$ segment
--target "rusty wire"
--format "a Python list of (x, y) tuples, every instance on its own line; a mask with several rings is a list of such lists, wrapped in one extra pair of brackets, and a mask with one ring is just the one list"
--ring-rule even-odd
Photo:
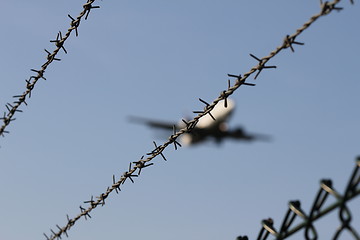
[[(257, 238), (259, 240), (266, 240), (271, 236), (276, 237), (273, 239), (280, 240), (285, 239), (301, 230), (304, 230), (304, 238), (307, 240), (314, 239), (318, 239), (318, 233), (315, 227), (314, 222), (329, 213), (338, 209), (338, 216), (340, 223), (340, 225), (333, 235), (333, 239), (337, 239), (346, 229), (355, 240), (360, 240), (360, 236), (356, 229), (351, 225), (352, 217), (350, 210), (347, 203), (358, 195), (360, 195), (360, 155), (356, 160), (356, 164), (352, 174), (343, 195), (336, 191), (330, 179), (323, 179), (320, 183), (320, 188), (316, 196), (310, 211), (307, 215), (301, 207), (301, 204), (299, 200), (291, 201), (289, 203), (289, 207), (285, 215), (279, 231), (275, 229), (273, 219), (269, 218), (262, 221), (262, 227)], [(303, 220), (299, 225), (293, 226), (296, 218), (300, 218)], [(330, 195), (337, 200), (333, 203), (327, 204)], [(239, 236), (236, 240), (248, 240), (248, 236)]]
[(99, 6), (91, 6), (96, 0), (88, 0), (83, 6), (83, 10), (75, 20), (69, 13), (68, 16), (71, 20), (70, 25), (71, 26), (67, 31), (63, 37), (61, 31), (58, 32), (55, 40), (50, 40), (50, 42), (54, 43), (56, 47), (52, 53), (45, 49), (47, 61), (41, 66), (40, 70), (31, 69), (32, 72), (37, 73), (37, 75), (33, 75), (28, 79), (25, 80), (26, 84), (26, 90), (22, 94), (13, 96), (17, 100), (12, 103), (7, 103), (5, 106), (7, 110), (0, 119), (3, 120), (3, 124), (0, 128), (0, 135), (4, 137), (4, 133), (9, 133), (9, 131), (5, 130), (10, 123), (15, 120), (14, 116), (16, 112), (23, 112), (19, 108), (23, 103), (27, 106), (26, 98), (31, 98), (31, 94), (36, 84), (40, 78), (46, 80), (44, 76), (45, 71), (50, 64), (54, 61), (60, 61), (60, 59), (56, 57), (58, 53), (61, 49), (66, 53), (68, 53), (64, 46), (65, 41), (68, 39), (72, 31), (75, 30), (76, 36), (78, 36), (78, 29), (81, 20), (84, 15), (86, 20), (91, 10), (95, 8), (99, 8)]
[(191, 131), (197, 124), (200, 118), (208, 114), (213, 118), (210, 112), (221, 100), (224, 100), (225, 108), (227, 105), (227, 98), (235, 92), (241, 85), (254, 86), (255, 84), (246, 82), (247, 78), (256, 72), (254, 79), (256, 79), (263, 70), (271, 68), (276, 68), (276, 66), (270, 66), (266, 65), (269, 60), (278, 54), (282, 50), (289, 48), (294, 52), (294, 45), (303, 45), (303, 43), (295, 41), (297, 37), (313, 23), (321, 17), (330, 13), (334, 10), (340, 11), (342, 8), (336, 6), (342, 0), (335, 0), (331, 2), (324, 2), (320, 1), (320, 12), (314, 15), (291, 35), (287, 35), (281, 44), (267, 56), (259, 58), (252, 54), (249, 55), (259, 63), (248, 72), (242, 75), (244, 76), (238, 75), (228, 74), (229, 77), (235, 78), (235, 83), (231, 87), (230, 80), (228, 82), (228, 88), (220, 93), (219, 97), (215, 99), (212, 103), (208, 103), (202, 99), (198, 99), (205, 104), (203, 111), (195, 111), (199, 114), (189, 121), (182, 120), (187, 126), (176, 132), (175, 127), (173, 133), (163, 145), (158, 145), (153, 141), (155, 148), (145, 155), (149, 156), (145, 159), (143, 155), (140, 160), (130, 163), (128, 171), (124, 172), (117, 181), (115, 175), (112, 176), (112, 180), (113, 184), (102, 193), (94, 199), (92, 195), (91, 200), (83, 202), (90, 205), (86, 208), (80, 206), (80, 213), (72, 219), (67, 214), (67, 223), (62, 227), (55, 225), (58, 229), (56, 232), (51, 229), (51, 235), (49, 236), (43, 233), (47, 240), (60, 239), (64, 234), (68, 237), (67, 233), (76, 222), (83, 217), (86, 219), (91, 217), (89, 213), (99, 205), (104, 206), (106, 198), (115, 190), (117, 194), (121, 191), (120, 186), (124, 184), (127, 178), (134, 184), (134, 178), (139, 176), (143, 168), (153, 165), (153, 163), (148, 163), (152, 160), (159, 155), (166, 161), (167, 160), (164, 155), (163, 152), (169, 145), (174, 144), (175, 150), (181, 145), (177, 142), (177, 138), (183, 134)]

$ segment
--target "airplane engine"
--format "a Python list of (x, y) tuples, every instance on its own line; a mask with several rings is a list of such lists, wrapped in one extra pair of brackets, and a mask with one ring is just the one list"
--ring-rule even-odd
[(181, 145), (186, 146), (188, 146), (192, 144), (193, 142), (193, 138), (192, 134), (186, 133), (180, 136), (180, 141)]

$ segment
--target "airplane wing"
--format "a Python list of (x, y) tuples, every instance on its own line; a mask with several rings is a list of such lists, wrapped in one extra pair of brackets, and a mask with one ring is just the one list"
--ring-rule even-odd
[(269, 135), (256, 133), (246, 133), (243, 128), (242, 128), (239, 127), (232, 130), (228, 131), (224, 133), (224, 136), (236, 139), (241, 139), (247, 141), (259, 141), (257, 140), (264, 141), (270, 141), (271, 139), (271, 137)]
[(140, 117), (136, 117), (132, 116), (128, 119), (132, 122), (143, 124), (144, 124), (150, 127), (162, 129), (173, 130), (173, 126), (175, 126), (177, 128), (178, 124), (176, 123), (161, 121), (153, 120), (145, 118)]

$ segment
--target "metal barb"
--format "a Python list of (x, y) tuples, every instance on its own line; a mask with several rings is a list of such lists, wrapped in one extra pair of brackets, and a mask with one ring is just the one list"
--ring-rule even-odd
[[(97, 197), (100, 201), (101, 205), (104, 206), (105, 204), (105, 199), (109, 196), (105, 193), (103, 193), (98, 197)], [(109, 189), (108, 187), (107, 192)]]
[(59, 225), (56, 224), (56, 225), (59, 230), (58, 234), (59, 236), (59, 232), (65, 232), (63, 233), (67, 236), (65, 237), (68, 237), (67, 231), (62, 229)]
[(54, 42), (57, 48), (59, 48), (64, 49), (62, 50), (66, 53), (64, 54), (67, 54), (67, 52), (63, 45), (64, 45), (65, 40), (63, 39), (61, 31), (59, 31), (57, 35), (56, 40), (50, 40), (50, 42)]
[(72, 218), (71, 220), (68, 215), (66, 215), (67, 217), (67, 221), (68, 221), (67, 225), (71, 227), (72, 226), (76, 223), (75, 222)]
[(326, 15), (330, 13), (333, 10), (335, 10), (340, 11), (344, 9), (341, 7), (336, 7), (336, 5), (328, 2), (329, 1), (322, 2), (324, 1), (320, 0), (321, 9), (321, 13), (322, 15)]
[(122, 175), (126, 178), (125, 179), (122, 183), (124, 184), (127, 178), (128, 178), (130, 179), (132, 183), (134, 183), (134, 179), (133, 181), (132, 177), (138, 177), (138, 175), (132, 174), (133, 172), (131, 169), (131, 163), (130, 161), (129, 167), (129, 171), (126, 172)]
[(146, 164), (146, 161), (142, 159), (145, 157), (143, 155), (139, 161), (132, 162), (136, 165), (134, 166), (139, 169), (138, 176), (141, 174), (141, 170), (146, 167), (153, 165), (155, 163), (152, 163)]
[(177, 138), (176, 133), (176, 127), (177, 126), (173, 125), (173, 135), (170, 136), (169, 139), (170, 142), (173, 142), (175, 150), (177, 150), (177, 146), (182, 147), (180, 143), (176, 141)]
[(53, 52), (52, 54), (46, 49), (44, 49), (47, 54), (48, 54), (47, 57), (48, 62), (45, 63), (41, 66), (43, 67), (49, 64), (47, 63), (50, 62), (51, 62), (55, 60), (56, 61), (61, 61), (61, 59), (57, 58), (55, 58), (55, 54)]
[(83, 208), (80, 204), (80, 207), (79, 207), (81, 211), (81, 212), (85, 218), (86, 221), (88, 216), (90, 219), (91, 217), (85, 208)]
[(51, 228), (50, 231), (51, 231), (53, 235), (57, 237), (57, 235)]
[(31, 69), (31, 71), (38, 73), (38, 76), (34, 77), (36, 76), (31, 76), (36, 79), (41, 78), (45, 80), (47, 79), (43, 76), (43, 75), (45, 71), (44, 69), (39, 70)]
[(210, 117), (215, 121), (216, 121), (215, 117), (211, 114), (210, 109), (209, 111), (210, 104), (203, 100), (204, 99), (199, 98), (199, 102), (200, 101), (206, 105), (206, 108), (205, 106), (204, 111), (194, 111), (194, 113), (202, 114), (206, 115), (204, 114), (209, 114)]
[[(240, 86), (241, 85), (254, 86), (257, 84), (249, 83), (245, 82), (246, 78), (242, 79), (242, 77), (239, 73), (239, 75), (230, 74), (226, 74), (230, 77), (236, 78), (237, 82), (236, 85)], [(230, 80), (228, 82), (230, 85)], [(227, 88), (230, 89), (230, 86)]]
[(120, 184), (115, 181), (115, 176), (114, 174), (112, 180), (113, 178), (113, 185), (112, 186), (114, 187), (117, 194), (121, 191), (120, 186)]
[(85, 20), (87, 20), (89, 14), (91, 10), (91, 9), (100, 8), (100, 6), (92, 6), (92, 3), (96, 0), (88, 0), (88, 2), (87, 3), (83, 5), (83, 7), (86, 13)]
[(221, 95), (224, 99), (224, 107), (227, 108), (228, 106), (228, 95), (225, 90), (223, 91), (222, 91)]
[(76, 36), (77, 38), (78, 36), (78, 28), (80, 24), (80, 19), (75, 20), (69, 13), (68, 16), (71, 20), (72, 20), (70, 24), (75, 30)]
[(91, 196), (91, 200), (87, 201), (84, 201), (84, 203), (90, 203), (90, 204), (92, 208), (96, 207), (97, 203), (93, 200), (93, 196)]
[(255, 79), (256, 79), (263, 69), (274, 68), (276, 68), (276, 66), (265, 66), (266, 61), (265, 60), (264, 58), (262, 59), (257, 58), (255, 55), (251, 54), (250, 55), (250, 56), (257, 60), (259, 63), (257, 67), (258, 72), (257, 73), (254, 78)]
[(50, 239), (44, 232), (43, 234), (47, 240), (51, 240)]
[(304, 45), (304, 43), (298, 42), (295, 41), (295, 37), (290, 37), (288, 34), (284, 39), (284, 47), (286, 48), (290, 47), (291, 51), (294, 52), (295, 52), (295, 51), (292, 45), (294, 44), (299, 45)]
[(182, 119), (182, 121), (186, 126), (187, 132), (188, 132), (193, 128), (189, 127), (192, 125), (189, 123), (184, 119)]
[(154, 140), (153, 143), (155, 147), (155, 148), (152, 152), (152, 154), (156, 154), (156, 155), (160, 154), (164, 161), (168, 161), (167, 160), (160, 149), (161, 149), (162, 146), (160, 145), (161, 146), (157, 146), (156, 142)]
[(199, 98), (199, 101), (203, 103), (207, 106), (211, 105), (202, 99), (200, 98)]

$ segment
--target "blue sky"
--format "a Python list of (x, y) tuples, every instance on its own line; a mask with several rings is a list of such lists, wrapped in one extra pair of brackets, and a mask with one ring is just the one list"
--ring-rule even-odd
[[(157, 137), (157, 133), (143, 126), (130, 123), (126, 117), (134, 115), (177, 122), (181, 118), (202, 107), (198, 97), (210, 102), (227, 86), (227, 73), (244, 73), (257, 64), (248, 54), (264, 57), (279, 45), (287, 34), (291, 34), (314, 14), (319, 12), (319, 1), (252, 0), (198, 1), (103, 1), (95, 2), (102, 8), (93, 10), (87, 20), (81, 22), (77, 39), (73, 34), (65, 44), (68, 54), (60, 53), (61, 62), (53, 62), (45, 73), (47, 81), (39, 81), (27, 103), (8, 128), (10, 134), (0, 140), (0, 179), (1, 185), (0, 216), (0, 239), (12, 240), (27, 239), (43, 239), (42, 233), (66, 222), (66, 215), (76, 216), (83, 202), (102, 193), (112, 182), (112, 174), (119, 176), (127, 170), (129, 162), (135, 161), (153, 149), (153, 139), (160, 144), (165, 140)], [(268, 63), (278, 68), (263, 71), (255, 82), (256, 87), (241, 87), (232, 97), (238, 105), (230, 122), (231, 126), (243, 126), (247, 131), (272, 135), (273, 141), (248, 143), (229, 141), (219, 146), (210, 142), (196, 147), (182, 148), (175, 152), (172, 147), (164, 151), (168, 161), (156, 158), (152, 167), (145, 169), (133, 185), (128, 181), (119, 195), (110, 195), (105, 206), (93, 211), (91, 220), (78, 222), (69, 233), (71, 239), (208, 239), (234, 239), (239, 235), (248, 235), (252, 240), (257, 237), (262, 219), (272, 217), (278, 229), (287, 208), (288, 200), (300, 199), (304, 210), (309, 210), (319, 187), (320, 178), (332, 178), (339, 193), (343, 191), (354, 165), (354, 158), (359, 155), (360, 117), (360, 84), (358, 75), (360, 48), (360, 31), (356, 24), (360, 21), (359, 4), (351, 5), (347, 0), (340, 4), (345, 10), (334, 12), (318, 21), (297, 39), (306, 45), (295, 47), (295, 53), (285, 50)], [(52, 41), (60, 29), (63, 33), (69, 26), (70, 20), (67, 15), (78, 16), (85, 1), (14, 0), (1, 2), (0, 16), (2, 33), (0, 66), (2, 71), (0, 102), (3, 106), (25, 90), (25, 81), (32, 73), (30, 68), (39, 68), (45, 61), (46, 54), (42, 49), (54, 50)], [(338, 224), (336, 213), (318, 222), (320, 239), (329, 239)], [(351, 202), (355, 228), (360, 229), (359, 199)]]

